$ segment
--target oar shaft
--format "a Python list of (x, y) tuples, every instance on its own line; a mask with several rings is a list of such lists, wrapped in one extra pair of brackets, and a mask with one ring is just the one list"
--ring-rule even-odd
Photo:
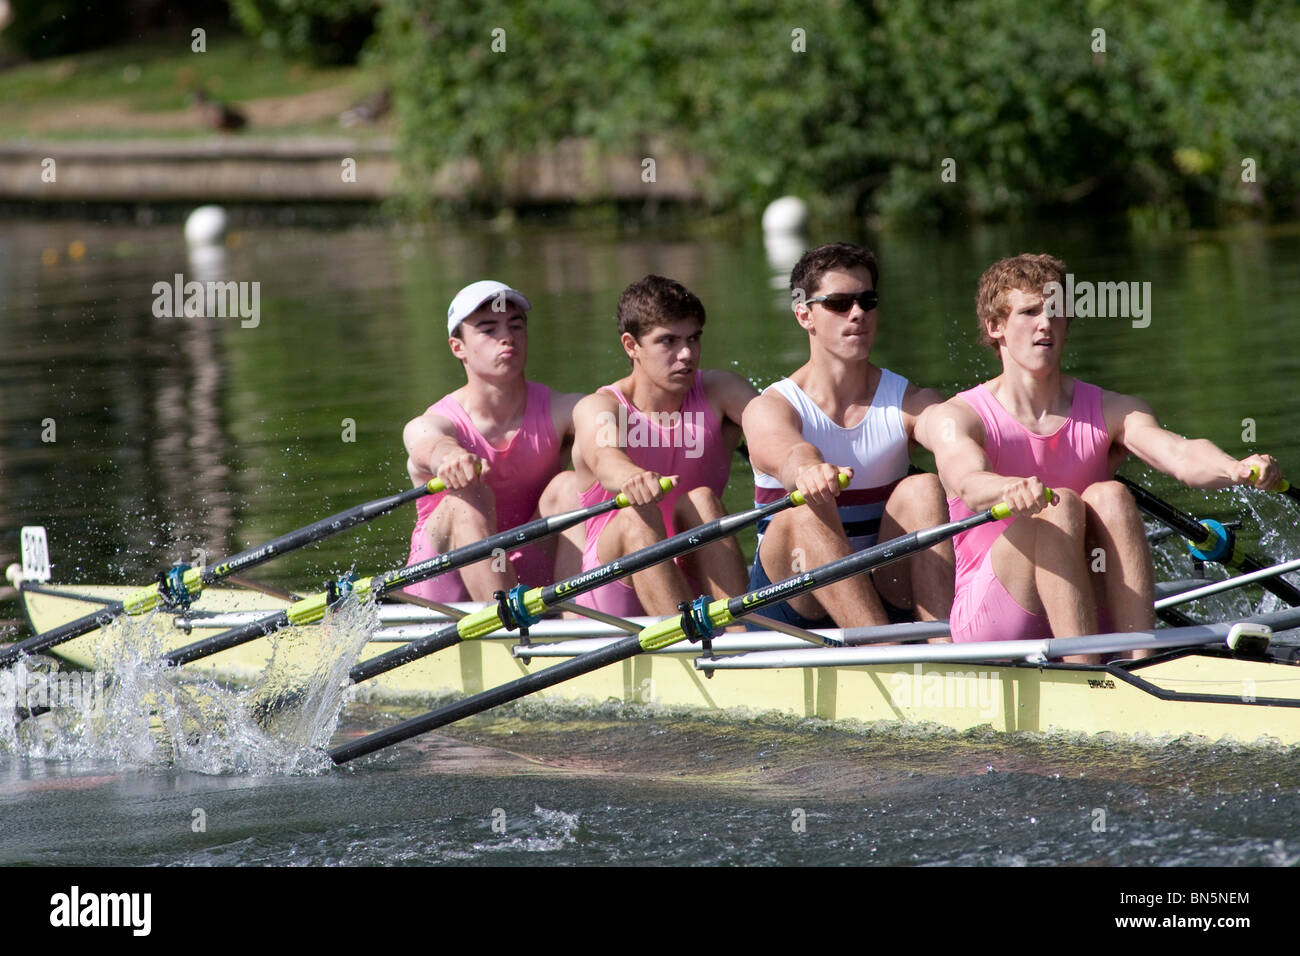
[[(549, 586), (528, 592), (526, 599), (536, 613), (549, 609), (558, 603), (606, 584), (624, 578), (656, 564), (700, 548), (794, 505), (799, 499), (795, 493), (772, 503), (717, 519), (641, 549), (610, 563)], [(488, 607), (426, 637), (415, 640), (393, 650), (361, 662), (352, 669), (349, 676), (353, 683), (359, 683), (466, 640), (488, 636), (503, 627), (498, 607)]]
[[(1141, 486), (1122, 476), (1117, 476), (1117, 480), (1126, 486), (1134, 496), (1139, 508), (1157, 520), (1167, 525), (1198, 547), (1205, 548), (1217, 543), (1217, 537), (1193, 517), (1180, 511), (1154, 495)], [(1235, 548), (1219, 562), (1249, 572), (1261, 571), (1274, 563), (1268, 556), (1245, 554)], [(1261, 586), (1293, 606), (1300, 606), (1300, 589), (1281, 579), (1273, 578), (1262, 582)]]
[[(445, 573), (490, 557), (496, 549), (515, 547), (564, 530), (598, 514), (626, 505), (626, 499), (615, 498), (590, 507), (538, 519), (413, 565), (394, 570), (368, 579), (366, 592), (375, 599), (389, 591)], [(312, 619), (313, 609), (324, 610), (328, 595), (320, 593), (305, 598), (288, 611), (283, 611), (172, 651), (163, 659), (177, 665), (188, 663), (259, 638), (294, 623), (303, 623)], [(448, 627), (455, 634), (454, 624)]]
[(638, 636), (629, 636), (597, 650), (524, 676), (508, 683), (472, 696), (429, 713), (331, 750), (329, 755), (335, 764), (341, 764), (374, 751), (550, 687), (558, 683), (634, 656), (641, 652)]
[(161, 661), (172, 666), (180, 666), (268, 635), (289, 625), (288, 611), (279, 611), (258, 620), (173, 650), (163, 656)]
[(257, 547), (251, 548), (214, 565), (205, 566), (202, 570), (203, 584), (209, 584), (227, 576), (239, 573), (276, 557), (381, 516), (407, 503), (418, 499), (436, 490), (442, 490), (440, 480), (359, 505), (278, 537)]
[[(229, 575), (241, 572), (264, 563), (278, 556), (378, 517), (406, 503), (443, 488), (442, 481), (435, 479), (429, 483), (355, 506), (278, 537), (257, 547), (248, 549), (214, 564), (191, 570), (186, 577), (186, 585), (196, 590)], [(8, 665), (23, 655), (38, 653), (91, 631), (110, 622), (130, 610), (127, 602), (117, 601), (86, 615), (11, 646), (0, 652), (0, 666)], [(157, 605), (156, 597), (161, 593), (155, 584), (152, 597), (145, 588), (130, 600), (141, 602), (141, 612)]]
[[(646, 651), (669, 646), (686, 638), (681, 618), (670, 618), (644, 629), (640, 634), (620, 639), (604, 647), (525, 676), (332, 750), (329, 757), (338, 765), (381, 748), (481, 712)], [(707, 609), (711, 621), (717, 627), (725, 626), (741, 614), (906, 557), (972, 527), (1007, 516), (1009, 511), (1003, 503), (982, 513), (960, 520), (909, 534), (737, 598), (715, 601)]]
[(1212, 595), (1246, 586), (1282, 574), (1300, 570), (1300, 559), (1297, 559), (1253, 572), (1233, 577), (1198, 588), (1163, 598), (1155, 602), (1155, 609), (1162, 610), (1179, 604), (1193, 602)]

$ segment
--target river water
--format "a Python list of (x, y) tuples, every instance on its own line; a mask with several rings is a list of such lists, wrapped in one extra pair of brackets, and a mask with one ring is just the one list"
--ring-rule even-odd
[[(16, 561), (21, 524), (47, 527), (56, 582), (143, 583), (172, 562), (227, 553), (406, 484), (401, 425), (461, 381), (443, 335), (446, 304), (463, 283), (489, 275), (510, 282), (532, 298), (530, 374), (560, 389), (588, 391), (624, 372), (612, 318), (619, 290), (649, 271), (679, 278), (706, 302), (705, 364), (732, 367), (762, 386), (799, 365), (806, 343), (785, 305), (789, 255), (729, 226), (611, 232), (532, 224), (504, 230), (360, 225), (312, 229), (272, 221), (242, 221), (221, 253), (189, 259), (177, 224), (10, 221), (0, 231), (0, 559)], [(333, 771), (298, 763), (201, 773), (139, 749), (37, 757), (20, 746), (0, 752), (0, 864), (924, 864), (1296, 865), (1300, 858), (1300, 762), (1292, 750), (1218, 746), (1190, 740), (1156, 748), (1114, 741), (922, 733), (900, 726), (848, 727), (774, 718), (730, 719), (609, 705), (583, 710), (523, 702)], [(998, 256), (1050, 250), (1081, 280), (1150, 283), (1148, 317), (1079, 319), (1074, 327), (1066, 365), (1081, 377), (1146, 397), (1171, 429), (1211, 438), (1230, 451), (1267, 450), (1300, 475), (1300, 436), (1291, 421), (1300, 332), (1291, 310), (1300, 286), (1300, 231), (1284, 228), (1136, 240), (1100, 227), (1035, 224), (975, 228), (963, 234), (865, 236), (883, 262), (877, 362), (950, 393), (991, 375), (993, 359), (975, 343), (972, 301), (978, 274)], [(266, 566), (251, 576), (308, 591), (350, 567), (369, 574), (404, 564), (412, 512), (400, 512)], [(1268, 495), (1190, 492), (1131, 463), (1126, 469), (1190, 512), (1242, 520), (1242, 542), (1284, 558), (1300, 551), (1293, 510)], [(205, 320), (155, 315), (156, 286), (177, 276), (258, 282), (257, 316)], [(377, 729), (416, 711), (354, 702), (342, 710), (341, 732)], [(727, 497), (733, 510), (749, 501), (748, 473), (737, 467)], [(27, 635), (16, 603), (0, 603), (8, 638)], [(1254, 593), (1222, 599), (1209, 610), (1244, 611), (1259, 597)], [(1187, 570), (1170, 542), (1160, 552), (1165, 574)]]

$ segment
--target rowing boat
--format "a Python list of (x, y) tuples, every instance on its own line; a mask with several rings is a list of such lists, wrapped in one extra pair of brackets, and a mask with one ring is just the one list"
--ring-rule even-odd
[[(706, 655), (699, 645), (684, 644), (636, 657), (553, 686), (542, 697), (576, 703), (603, 701), (713, 711), (765, 712), (832, 721), (899, 721), (964, 731), (985, 726), (1000, 732), (1056, 732), (1115, 735), (1156, 740), (1189, 737), (1300, 745), (1300, 647), (1275, 643), (1263, 653), (1232, 652), (1222, 643), (1165, 649), (1145, 659), (1092, 666), (1047, 662), (1037, 642), (1002, 643), (973, 650), (971, 645), (919, 645), (812, 648), (798, 638), (772, 632), (720, 635)], [(589, 650), (626, 633), (601, 622), (544, 620), (525, 637), (508, 634), (460, 644), (388, 672), (363, 685), (367, 694), (383, 700), (415, 700), (473, 695)], [(160, 611), (135, 623), (168, 650), (190, 642), (198, 629), (220, 627), (283, 609), (288, 603), (245, 588), (206, 589), (187, 613)], [(21, 583), (22, 600), (33, 629), (42, 632), (121, 598), (132, 589), (109, 586), (56, 586)], [(389, 604), (361, 657), (366, 660), (435, 628), (441, 619), (425, 609)], [(272, 643), (264, 640), (241, 645), (185, 666), (225, 681), (249, 681), (261, 674), (272, 656)], [(836, 643), (861, 644), (942, 634), (942, 624), (904, 626), (904, 630), (864, 629), (818, 631)], [(94, 665), (96, 633), (61, 644), (54, 653), (77, 668)], [(292, 653), (310, 654), (310, 641), (295, 641)]]

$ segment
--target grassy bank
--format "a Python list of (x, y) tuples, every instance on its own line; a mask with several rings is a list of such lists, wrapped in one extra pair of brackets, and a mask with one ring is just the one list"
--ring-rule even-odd
[[(239, 33), (208, 33), (205, 52), (192, 52), (190, 37), (156, 38), (112, 48), (12, 67), (0, 73), (0, 138), (15, 140), (65, 140), (194, 137), (220, 135), (192, 103), (193, 93), (200, 88), (246, 115), (249, 123), (241, 135), (295, 135), (339, 133), (338, 114), (383, 86), (383, 71), (375, 67), (322, 67), (290, 60), (265, 50)], [(386, 120), (367, 129), (389, 130)]]

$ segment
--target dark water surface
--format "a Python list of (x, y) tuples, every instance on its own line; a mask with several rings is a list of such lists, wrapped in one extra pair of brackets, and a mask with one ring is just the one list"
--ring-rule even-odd
[[(190, 262), (178, 228), (9, 221), (0, 235), (0, 564), (16, 560), (20, 525), (47, 526), (57, 582), (145, 583), (159, 569), (205, 548), (209, 560), (406, 484), (401, 426), (462, 380), (445, 347), (445, 306), (459, 286), (486, 275), (509, 281), (532, 298), (530, 374), (560, 389), (589, 391), (625, 370), (611, 319), (620, 289), (649, 271), (680, 278), (706, 302), (705, 364), (733, 367), (763, 386), (798, 365), (806, 349), (769, 256), (755, 236), (619, 235), (527, 227), (515, 232), (367, 227), (316, 230), (253, 225), (237, 230), (220, 261)], [(809, 722), (723, 720), (625, 709), (557, 710), (526, 704), (386, 752), (349, 768), (320, 773), (198, 774), (146, 759), (49, 759), (0, 752), (0, 864), (639, 864), (1295, 864), (1300, 861), (1300, 760), (1294, 752), (1216, 747), (1190, 741), (1158, 748), (1110, 742), (922, 734), (906, 728), (833, 728)], [(1118, 318), (1076, 321), (1066, 362), (1078, 376), (1146, 397), (1172, 429), (1211, 438), (1234, 454), (1266, 449), (1300, 475), (1300, 444), (1293, 413), (1300, 361), (1300, 233), (1286, 229), (1136, 241), (1099, 230), (1035, 225), (941, 235), (868, 237), (883, 261), (877, 362), (951, 393), (990, 376), (993, 359), (975, 344), (972, 302), (977, 275), (994, 259), (1021, 251), (1054, 251), (1080, 279), (1151, 282), (1152, 322), (1144, 329)], [(309, 590), (349, 567), (368, 574), (404, 564), (413, 512), (402, 512), (257, 570), (258, 579)], [(1156, 477), (1153, 487), (1194, 513), (1243, 518), (1242, 541), (1286, 558), (1300, 551), (1294, 515), (1286, 503), (1260, 494), (1201, 494)], [(260, 319), (253, 329), (234, 319), (154, 318), (152, 286), (180, 274), (260, 283)], [(342, 733), (379, 728), (408, 713), (356, 703), (344, 711)], [(748, 502), (749, 474), (737, 468), (727, 498), (732, 509)], [(1251, 607), (1254, 594), (1220, 599), (1203, 613)], [(1170, 544), (1160, 562), (1166, 574), (1187, 569)], [(0, 604), (0, 617), (20, 616), (12, 601)], [(84, 257), (68, 258), (70, 243), (85, 243)]]

